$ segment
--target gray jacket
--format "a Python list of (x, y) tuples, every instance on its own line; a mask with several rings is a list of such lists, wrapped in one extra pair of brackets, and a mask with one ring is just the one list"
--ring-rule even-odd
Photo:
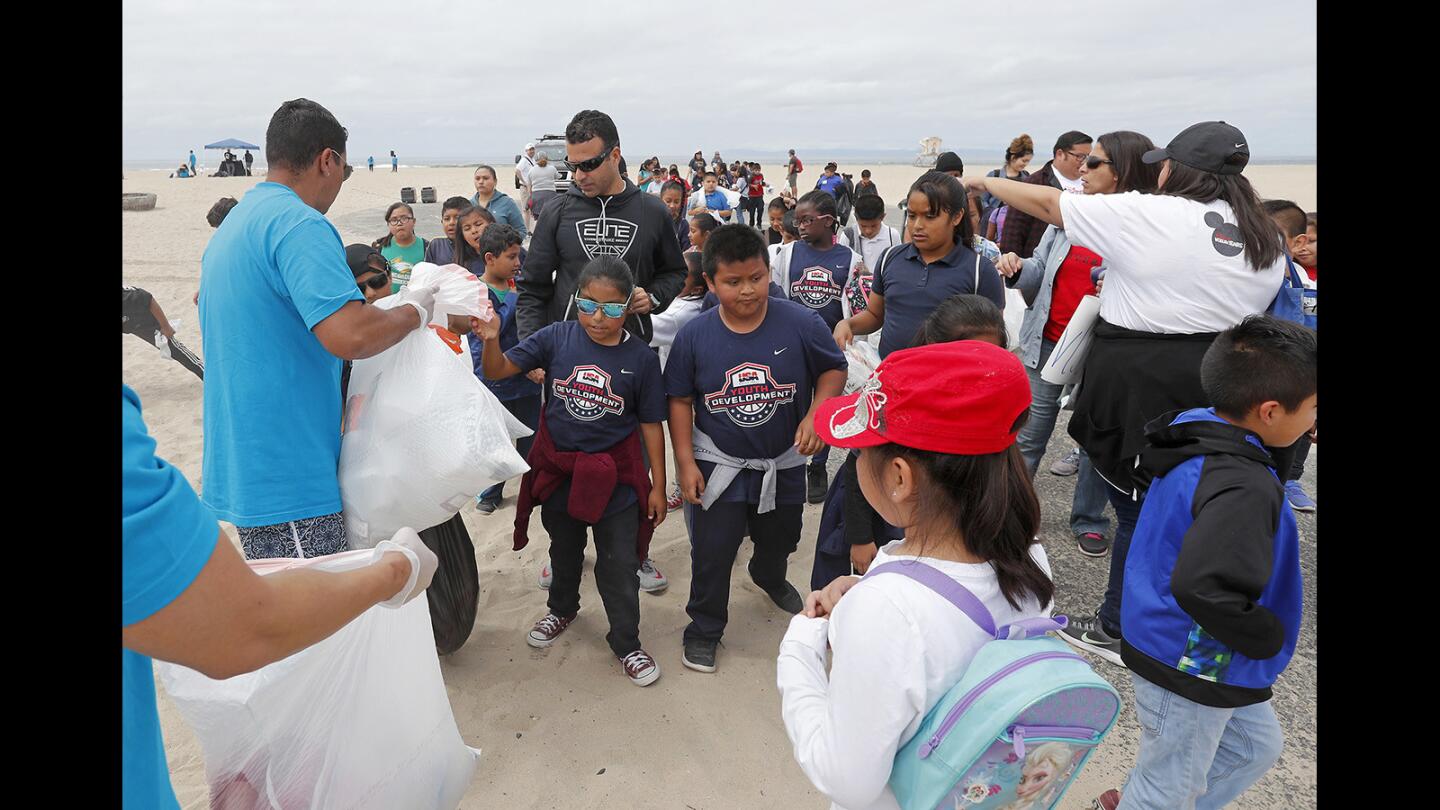
[(1023, 295), (1028, 306), (1021, 326), (1019, 340), (1019, 357), (1027, 367), (1038, 369), (1044, 328), (1048, 320), (1054, 281), (1060, 267), (1070, 250), (1071, 245), (1064, 230), (1050, 224), (1045, 230), (1032, 256), (1023, 261), (1021, 270), (1005, 282), (1008, 286), (1018, 289)]

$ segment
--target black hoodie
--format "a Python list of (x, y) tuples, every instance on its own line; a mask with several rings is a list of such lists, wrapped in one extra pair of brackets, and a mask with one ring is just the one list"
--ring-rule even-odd
[[(574, 318), (572, 300), (581, 270), (591, 259), (606, 255), (618, 256), (630, 267), (636, 282), (653, 300), (653, 311), (661, 311), (676, 297), (686, 281), (687, 269), (667, 208), (657, 196), (643, 193), (627, 179), (623, 190), (617, 195), (588, 197), (573, 183), (566, 195), (551, 202), (532, 237), (522, 279), (518, 284), (517, 318), (518, 334), (522, 340), (549, 324)], [(625, 329), (648, 343), (652, 334), (649, 315), (632, 315), (626, 319)]]

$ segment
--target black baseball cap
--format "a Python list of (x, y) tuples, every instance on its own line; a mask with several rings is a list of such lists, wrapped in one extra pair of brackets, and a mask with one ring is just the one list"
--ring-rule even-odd
[(955, 171), (959, 171), (963, 172), (963, 161), (956, 153), (947, 151), (938, 156), (933, 170), (942, 172)]
[(345, 251), (346, 261), (354, 276), (358, 277), (368, 272), (376, 272), (375, 268), (369, 265), (369, 259), (372, 255), (381, 257), (381, 263), (385, 263), (383, 256), (379, 250), (371, 246), (357, 243), (346, 246)]
[(1142, 163), (1153, 164), (1168, 158), (1199, 170), (1222, 175), (1239, 175), (1248, 163), (1250, 155), (1246, 138), (1239, 129), (1222, 121), (1210, 121), (1195, 124), (1187, 128), (1174, 137), (1166, 147), (1148, 151), (1142, 155)]

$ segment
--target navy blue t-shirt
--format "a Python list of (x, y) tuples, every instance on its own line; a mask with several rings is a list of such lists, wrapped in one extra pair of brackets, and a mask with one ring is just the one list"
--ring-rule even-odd
[(832, 331), (843, 316), (841, 297), (849, 276), (853, 253), (849, 247), (836, 243), (825, 251), (818, 251), (806, 241), (796, 241), (792, 249), (789, 267), (790, 299), (817, 312)]
[[(636, 431), (641, 423), (661, 423), (667, 418), (668, 410), (658, 357), (646, 343), (623, 331), (619, 345), (607, 346), (594, 342), (579, 321), (565, 321), (547, 325), (504, 354), (525, 373), (537, 368), (544, 369), (549, 390), (544, 413), (548, 430), (558, 450), (597, 453), (609, 449)], [(618, 486), (605, 512), (606, 516), (635, 503), (635, 495), (628, 486)], [(552, 497), (568, 497), (568, 483)]]
[[(770, 297), (764, 322), (749, 334), (737, 334), (723, 324), (719, 307), (703, 312), (679, 330), (664, 371), (667, 395), (693, 398), (696, 427), (711, 437), (720, 451), (739, 458), (777, 458), (793, 445), (796, 431), (811, 405), (815, 382), (822, 373), (833, 369), (844, 370), (847, 364), (824, 323), (813, 311), (789, 301)], [(803, 504), (805, 497), (804, 467), (796, 467), (777, 473), (777, 504)], [(719, 500), (758, 503), (763, 472), (743, 470)], [(699, 461), (702, 473), (709, 479), (714, 465)]]
[(980, 257), (978, 270), (979, 286), (976, 290), (976, 253), (959, 243), (945, 256), (929, 264), (925, 263), (914, 245), (908, 243), (893, 250), (881, 273), (875, 274), (871, 291), (884, 297), (884, 320), (878, 353), (882, 359), (894, 351), (910, 347), (921, 326), (940, 303), (951, 296), (962, 293), (979, 294), (989, 299), (1003, 310), (1005, 305), (1004, 285), (998, 272), (990, 261)]

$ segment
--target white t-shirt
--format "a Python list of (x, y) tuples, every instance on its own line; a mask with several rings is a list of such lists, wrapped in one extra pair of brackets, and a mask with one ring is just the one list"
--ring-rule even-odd
[(515, 166), (520, 175), (522, 185), (529, 183), (529, 173), (531, 168), (536, 165), (533, 159), (527, 155), (522, 154), (520, 159)]
[(861, 255), (865, 267), (873, 272), (877, 267), (881, 255), (887, 248), (902, 243), (899, 231), (892, 226), (882, 225), (874, 238), (865, 238), (856, 225), (856, 234), (861, 244), (858, 246), (850, 244), (846, 229), (841, 229), (839, 236), (840, 243), (850, 247)]
[(1247, 315), (1266, 310), (1277, 293), (1285, 271), (1283, 254), (1274, 264), (1256, 273), (1244, 258), (1242, 239), (1229, 204), (1221, 200), (1205, 204), (1174, 196), (1131, 193), (1060, 196), (1060, 209), (1068, 240), (1102, 255), (1107, 272), (1100, 302), (1100, 316), (1109, 323), (1137, 331), (1168, 334), (1216, 333), (1235, 325)]
[(1061, 185), (1061, 190), (1066, 192), (1077, 193), (1084, 193), (1084, 186), (1082, 180), (1078, 175), (1074, 181), (1067, 178), (1057, 170), (1054, 170), (1052, 165), (1052, 173), (1055, 178)]
[[(898, 810), (899, 805), (887, 784), (896, 752), (915, 734), (924, 717), (961, 678), (977, 651), (991, 639), (952, 604), (923, 585), (904, 576), (884, 574), (848, 590), (828, 620), (795, 615), (780, 646), (776, 679), (782, 701), (782, 716), (797, 762), (815, 787), (835, 802), (831, 807), (855, 810)], [(960, 582), (983, 602), (999, 625), (1050, 614), (1029, 599), (1018, 612), (1001, 595), (991, 564), (965, 564), (922, 556), (920, 560)], [(904, 541), (895, 541), (879, 551), (871, 567), (896, 559)], [(1031, 545), (1032, 556), (1048, 575), (1050, 569), (1042, 544)], [(825, 669), (827, 642), (834, 652), (828, 678)]]

